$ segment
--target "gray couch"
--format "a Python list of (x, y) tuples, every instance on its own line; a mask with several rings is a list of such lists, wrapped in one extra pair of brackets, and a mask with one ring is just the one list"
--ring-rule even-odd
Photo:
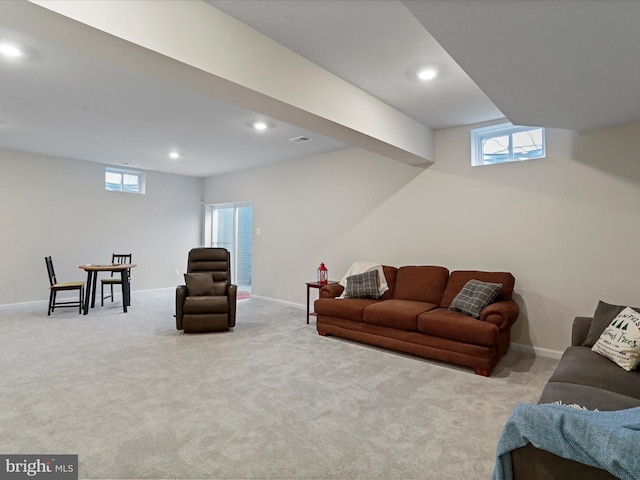
[[(538, 403), (552, 403), (575, 404), (592, 410), (597, 409), (601, 411), (621, 410), (640, 406), (640, 371), (628, 372), (610, 360), (592, 351), (591, 347), (595, 342), (604, 328), (622, 307), (600, 303), (593, 317), (578, 317), (574, 320), (572, 334), (572, 345), (566, 349), (557, 368), (546, 385)], [(513, 479), (578, 480), (603, 480), (617, 478), (606, 471), (563, 458), (536, 448), (529, 444), (512, 452), (513, 472)]]

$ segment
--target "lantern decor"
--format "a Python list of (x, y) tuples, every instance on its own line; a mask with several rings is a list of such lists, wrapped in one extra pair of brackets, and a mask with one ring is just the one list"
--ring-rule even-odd
[(317, 270), (317, 279), (318, 283), (322, 284), (326, 284), (328, 281), (328, 271), (324, 263), (321, 263)]

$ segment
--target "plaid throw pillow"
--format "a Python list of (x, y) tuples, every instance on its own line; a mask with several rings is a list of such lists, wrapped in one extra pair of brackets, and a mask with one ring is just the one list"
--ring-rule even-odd
[(372, 270), (360, 274), (349, 276), (346, 280), (345, 297), (350, 298), (356, 297), (359, 298), (372, 298), (376, 299), (379, 297), (378, 286), (378, 270)]
[(459, 311), (478, 319), (480, 318), (480, 312), (488, 305), (494, 301), (503, 285), (496, 283), (490, 283), (472, 279), (467, 282), (451, 303), (449, 310)]

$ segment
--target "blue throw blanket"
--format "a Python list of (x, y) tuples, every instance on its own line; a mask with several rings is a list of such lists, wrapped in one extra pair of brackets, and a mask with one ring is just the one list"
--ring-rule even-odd
[(513, 476), (511, 456), (511, 451), (524, 446), (529, 443), (536, 447), (561, 457), (602, 469), (621, 479), (636, 480), (640, 479), (640, 407), (616, 411), (591, 411), (554, 404), (518, 404), (514, 409), (503, 430), (497, 446), (496, 459), (492, 480), (512, 480)]

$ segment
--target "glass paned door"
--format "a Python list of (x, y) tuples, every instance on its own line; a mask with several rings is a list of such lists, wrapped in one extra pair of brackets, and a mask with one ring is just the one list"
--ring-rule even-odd
[(232, 266), (232, 282), (238, 285), (239, 290), (251, 291), (252, 238), (252, 206), (246, 204), (208, 205), (205, 221), (207, 236), (204, 243), (214, 247), (222, 247), (230, 251)]
[(214, 214), (211, 246), (225, 248), (231, 252), (233, 258), (234, 236), (234, 207), (214, 208), (213, 212)]

